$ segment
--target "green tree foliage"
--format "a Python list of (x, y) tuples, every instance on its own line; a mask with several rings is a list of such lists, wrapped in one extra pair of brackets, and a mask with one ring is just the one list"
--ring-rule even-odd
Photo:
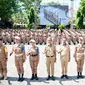
[[(19, 0), (22, 2), (22, 6), (23, 6), (26, 13), (28, 17), (28, 20), (30, 20), (30, 16), (29, 18), (30, 12), (30, 8), (34, 8), (35, 12), (34, 15), (35, 13), (35, 18), (33, 17), (35, 20), (34, 19), (35, 23), (34, 21), (35, 24), (39, 23), (40, 19), (39, 18), (40, 6), (40, 4), (41, 0)], [(32, 21), (32, 20), (31, 19), (31, 21)], [(30, 22), (29, 23), (30, 25)]]
[(0, 16), (1, 20), (7, 20), (12, 17), (10, 16), (15, 12), (16, 12), (18, 7), (17, 2), (17, 0), (0, 0)]
[(85, 0), (81, 0), (79, 9), (78, 10), (76, 16), (76, 23), (78, 28), (83, 28), (84, 26), (83, 21), (84, 23), (85, 13)]
[(77, 16), (76, 23), (78, 28), (82, 28), (83, 26), (83, 16), (81, 12), (82, 11), (77, 11), (77, 13), (76, 18)]
[[(18, 17), (18, 13), (20, 13), (20, 17), (22, 15), (20, 12), (21, 9), (23, 14), (24, 13), (23, 15), (26, 22), (26, 24), (30, 24), (31, 22), (35, 23), (33, 25), (36, 23), (34, 22), (39, 23), (39, 14), (40, 10), (39, 12), (40, 6), (40, 4), (41, 0), (0, 0), (0, 17), (2, 24), (3, 22), (5, 26), (5, 22), (9, 20), (10, 19), (18, 20), (16, 19), (20, 18)], [(36, 13), (35, 14), (34, 12), (35, 16), (32, 16), (28, 17), (28, 16), (33, 14), (33, 11), (31, 12), (32, 14), (30, 14), (30, 8), (33, 7)], [(32, 17), (31, 19), (29, 18)]]
[(57, 27), (61, 30), (63, 30), (65, 27), (65, 25), (62, 24)]
[(21, 6), (23, 6), (25, 11), (28, 13), (28, 11), (32, 5), (33, 1), (34, 0), (18, 0), (23, 3), (22, 4)]
[(33, 7), (31, 7), (30, 10), (28, 17), (29, 21), (29, 25), (30, 29), (34, 27), (35, 19), (35, 12)]
[(30, 8), (33, 7), (37, 6), (36, 7), (36, 8), (39, 13), (40, 4), (41, 0), (20, 0), (21, 3), (22, 1), (22, 5), (25, 9), (28, 14)]

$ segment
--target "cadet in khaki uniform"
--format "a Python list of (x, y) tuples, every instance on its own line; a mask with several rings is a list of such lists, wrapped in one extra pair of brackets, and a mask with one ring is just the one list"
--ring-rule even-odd
[(82, 74), (84, 62), (84, 58), (85, 48), (83, 46), (83, 38), (81, 37), (79, 37), (79, 43), (77, 47), (76, 45), (75, 51), (75, 55), (74, 53), (75, 60), (77, 64), (77, 71), (78, 73), (77, 78), (83, 78)]
[(10, 57), (14, 51), (15, 55), (15, 63), (17, 70), (19, 76), (18, 81), (23, 81), (24, 80), (23, 75), (24, 77), (24, 72), (23, 63), (24, 63), (26, 58), (25, 54), (25, 50), (24, 45), (20, 43), (20, 37), (16, 36), (15, 37), (15, 44), (13, 48), (11, 54), (10, 52)]
[(34, 39), (31, 39), (30, 42), (31, 46), (32, 46), (29, 50), (27, 54), (27, 57), (29, 55), (30, 64), (32, 72), (32, 75), (31, 80), (35, 79), (38, 80), (37, 73), (37, 69), (39, 61), (39, 49), (36, 45), (36, 43)]
[(62, 46), (60, 46), (60, 56), (61, 62), (62, 74), (61, 79), (65, 77), (67, 79), (68, 79), (67, 72), (68, 67), (68, 63), (70, 60), (70, 48), (66, 40), (66, 38), (63, 38), (62, 42)]
[(45, 33), (43, 30), (43, 41), (45, 45), (46, 43), (46, 42), (48, 34), (45, 30)]
[(57, 44), (59, 45), (61, 42), (61, 36), (62, 34), (60, 28), (57, 33)]
[(0, 38), (0, 69), (1, 79), (5, 79), (3, 80), (7, 79), (7, 64), (8, 54), (7, 47), (2, 44), (3, 42), (2, 38)]
[(57, 39), (56, 36), (57, 38), (56, 32), (52, 32), (51, 34), (52, 40), (54, 45), (56, 45), (57, 41)]
[(40, 31), (38, 35), (39, 37), (38, 36), (39, 42), (39, 44), (42, 45), (43, 43), (43, 38), (42, 34), (43, 36), (42, 31)]
[(34, 38), (36, 40), (36, 44), (40, 43), (39, 42), (38, 36), (38, 32), (36, 30)]
[[(55, 81), (54, 72), (54, 64), (56, 60), (56, 49), (52, 42), (52, 38), (50, 37), (48, 37), (47, 40), (47, 46), (45, 47), (46, 61), (47, 70), (48, 76), (47, 80), (49, 80), (51, 77), (53, 81), (54, 79)], [(50, 71), (50, 67), (51, 69), (51, 74)], [(51, 76), (52, 74), (52, 78)]]
[(7, 37), (5, 33), (2, 33), (3, 41), (4, 44), (8, 43), (7, 42)]

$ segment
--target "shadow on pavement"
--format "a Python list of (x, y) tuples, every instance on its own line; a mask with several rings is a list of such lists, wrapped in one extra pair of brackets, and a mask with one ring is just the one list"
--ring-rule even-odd
[[(27, 85), (31, 85), (31, 82), (43, 82), (49, 84), (49, 81), (46, 80), (46, 78), (43, 78), (39, 77), (39, 80), (31, 80), (28, 78), (24, 78), (24, 81), (28, 82), (27, 83)], [(11, 85), (13, 84), (10, 82), (14, 81), (21, 82), (16, 80), (18, 80), (18, 77), (8, 77), (8, 84)]]
[[(15, 81), (20, 82), (22, 81), (18, 81), (18, 77), (8, 77), (8, 81), (9, 85), (12, 85), (11, 81)], [(31, 81), (27, 78), (23, 78), (25, 79), (23, 80), (27, 82), (27, 85), (31, 85), (30, 82)]]
[[(73, 81), (77, 83), (79, 83), (79, 80), (82, 78), (77, 79), (76, 76), (69, 76), (69, 79), (64, 78), (62, 79), (58, 77), (55, 77), (55, 82), (56, 80), (59, 81), (60, 84), (63, 85), (64, 85), (63, 82), (66, 81)], [(39, 80), (31, 80), (28, 78), (24, 78), (24, 81), (28, 82), (27, 83), (27, 85), (31, 85), (31, 82), (37, 82), (35, 83), (40, 82), (38, 83), (42, 82), (48, 84), (50, 84), (50, 81), (51, 79), (47, 81), (45, 77), (39, 77)], [(18, 77), (8, 77), (8, 81), (9, 85), (12, 85), (11, 81), (15, 81), (20, 82), (16, 80), (18, 80)], [(85, 79), (85, 75), (84, 78), (81, 79)]]
[(43, 82), (47, 84), (49, 84), (49, 80), (48, 82), (45, 77), (39, 77), (39, 80), (30, 80), (30, 82)]
[(69, 79), (63, 78), (64, 79), (59, 78), (59, 82), (61, 85), (65, 85), (63, 83), (63, 81), (73, 81), (77, 83), (79, 83), (79, 80), (81, 79), (85, 79), (85, 75), (84, 78), (82, 78), (77, 79), (77, 76), (69, 76)]

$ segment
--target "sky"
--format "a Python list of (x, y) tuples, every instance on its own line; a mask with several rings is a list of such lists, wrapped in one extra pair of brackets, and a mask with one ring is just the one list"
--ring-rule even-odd
[[(71, 6), (71, 1), (69, 0), (42, 0), (42, 2), (47, 2), (45, 3), (50, 2), (57, 2), (57, 1), (62, 4), (65, 3), (63, 4), (69, 5), (69, 9)], [(74, 0), (74, 6), (73, 6), (75, 11), (76, 10), (78, 9), (80, 5), (79, 6), (80, 0)]]

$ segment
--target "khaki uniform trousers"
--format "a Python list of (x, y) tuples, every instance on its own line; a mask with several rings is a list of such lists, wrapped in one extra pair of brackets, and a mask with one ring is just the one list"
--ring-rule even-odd
[(83, 71), (84, 59), (84, 55), (81, 54), (81, 59), (80, 57), (79, 59), (80, 55), (78, 56), (77, 57), (77, 70), (78, 72), (82, 72)]
[(61, 62), (62, 74), (66, 74), (65, 75), (67, 74), (68, 64), (68, 59), (65, 59), (61, 58)]
[(23, 64), (24, 63), (23, 60), (23, 56), (17, 57), (15, 55), (15, 63), (17, 70), (18, 74), (21, 74), (19, 73), (23, 74), (24, 73), (24, 69)]
[(39, 61), (38, 60), (38, 56), (33, 56), (35, 57), (30, 56), (29, 59), (30, 65), (32, 72), (32, 74), (36, 74), (37, 73), (37, 69)]
[(1, 75), (4, 75), (4, 77), (7, 73), (7, 64), (6, 59), (0, 59), (0, 71)]
[(51, 73), (54, 77), (54, 69), (55, 57), (53, 56), (54, 57), (48, 56), (50, 57), (46, 57), (46, 61), (47, 71), (48, 75), (50, 75), (50, 70), (51, 68)]

